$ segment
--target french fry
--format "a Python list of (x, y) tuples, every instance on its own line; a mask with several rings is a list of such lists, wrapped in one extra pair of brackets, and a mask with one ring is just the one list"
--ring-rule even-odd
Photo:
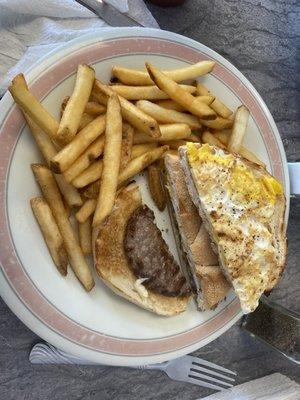
[(214, 130), (212, 131), (213, 135), (217, 137), (221, 142), (227, 146), (229, 139), (229, 138), (231, 134), (231, 129), (227, 129), (225, 130), (220, 130), (222, 131)]
[(64, 198), (63, 199), (63, 203), (66, 210), (66, 212), (69, 218), (71, 216), (72, 210), (71, 208)]
[(248, 122), (250, 113), (249, 114), (249, 110), (243, 105), (239, 107), (238, 108), (236, 112), (233, 126), (231, 135), (227, 146), (229, 151), (238, 153), (243, 141), (245, 135)]
[(173, 110), (167, 110), (160, 106), (149, 101), (145, 100), (141, 100), (136, 103), (137, 107), (155, 119), (160, 123), (164, 124), (177, 123), (183, 123), (188, 125), (192, 129), (197, 129), (201, 128), (201, 124), (199, 120), (196, 116), (185, 113), (180, 112)]
[[(152, 137), (159, 137), (160, 133), (158, 123), (151, 117), (146, 114), (140, 110), (133, 104), (128, 101), (121, 96), (118, 96), (121, 105), (122, 113), (123, 118), (130, 124), (137, 129), (147, 134)], [(98, 100), (97, 92), (101, 92), (108, 96), (114, 94), (113, 90), (109, 86), (102, 84), (100, 81), (96, 80), (95, 81), (93, 92)]]
[(115, 199), (117, 188), (121, 154), (122, 138), (122, 126), (121, 105), (117, 94), (110, 96), (107, 106), (106, 123), (105, 140), (103, 164), (99, 195), (93, 221), (93, 227), (98, 226), (110, 213), (113, 207)]
[[(159, 161), (163, 160), (166, 155), (178, 156), (178, 150), (173, 149), (169, 149), (164, 153), (163, 153), (159, 160), (157, 161)], [(159, 167), (161, 168), (160, 164)]]
[(100, 179), (88, 185), (82, 192), (83, 196), (87, 199), (97, 199), (98, 197), (100, 185)]
[(203, 143), (207, 143), (213, 146), (215, 146), (219, 147), (223, 149), (226, 149), (226, 146), (214, 135), (208, 131), (204, 131), (202, 135), (202, 139)]
[[(100, 181), (101, 180), (97, 181), (97, 192), (94, 197), (87, 200), (84, 204), (78, 211), (75, 216), (76, 216), (77, 221), (80, 223), (84, 223), (94, 212), (96, 208), (97, 201), (96, 200), (98, 196), (100, 185)], [(122, 189), (122, 184), (120, 188), (116, 193), (116, 197), (121, 189)]]
[(122, 142), (121, 153), (120, 166), (120, 170), (123, 170), (126, 166), (132, 157), (131, 157), (133, 142), (134, 129), (129, 125), (127, 124), (123, 124), (122, 131)]
[(61, 275), (65, 276), (67, 275), (68, 257), (61, 234), (57, 225), (54, 218), (50, 208), (45, 200), (41, 197), (31, 198), (30, 202), (33, 213), (39, 225), (44, 238), (46, 244), (52, 257), (53, 261)]
[(119, 187), (130, 178), (139, 173), (144, 169), (154, 162), (167, 150), (168, 150), (168, 146), (163, 145), (159, 147), (131, 160), (123, 171), (120, 172), (118, 180), (118, 187)]
[(60, 232), (63, 238), (65, 247), (68, 254), (69, 260), (75, 274), (86, 290), (89, 291), (94, 287), (94, 281), (91, 272), (87, 264), (81, 249), (78, 243), (69, 220), (53, 175), (48, 168), (40, 164), (32, 164), (32, 169), (35, 177), (51, 210)]
[[(153, 162), (160, 158), (167, 150), (168, 146), (157, 147), (157, 143), (151, 143), (147, 144), (137, 145), (133, 146), (133, 155), (136, 155), (131, 160), (127, 166), (122, 172), (123, 178), (119, 178), (119, 182), (118, 187), (122, 186), (126, 181), (134, 176), (134, 175), (139, 173), (145, 168)], [(86, 187), (82, 193), (85, 198), (92, 199), (96, 199), (98, 196), (100, 185), (100, 180), (97, 180)], [(94, 207), (93, 203), (86, 203), (82, 206), (82, 210), (79, 214), (79, 218), (84, 219), (87, 215), (91, 215), (94, 211)], [(139, 151), (135, 154), (135, 148)]]
[[(241, 146), (239, 150), (239, 154), (243, 157), (255, 163), (264, 167), (266, 167), (266, 165), (252, 152), (243, 146)], [(227, 145), (229, 141), (230, 133), (225, 131), (221, 131), (219, 132), (215, 132), (214, 135), (216, 138), (226, 146), (228, 146)]]
[[(89, 101), (86, 105), (83, 115), (86, 114), (93, 116), (97, 116), (102, 114), (106, 112), (106, 107), (99, 103), (95, 101)], [(66, 96), (63, 100), (62, 104), (61, 105), (61, 117), (68, 102), (70, 98), (70, 96)], [(81, 118), (79, 126), (81, 125), (82, 118)]]
[(28, 114), (31, 119), (43, 130), (53, 141), (58, 142), (58, 137), (57, 133), (59, 125), (55, 119), (42, 105), (30, 92), (27, 87), (25, 79), (22, 73), (20, 75), (14, 78), (10, 87), (9, 86), (9, 90), (16, 103), (18, 104), (23, 111)]
[[(210, 61), (201, 61), (195, 64), (175, 70), (163, 71), (168, 77), (176, 82), (180, 82), (186, 80), (193, 79), (211, 72), (216, 62)], [(123, 83), (129, 85), (152, 85), (153, 82), (149, 75), (146, 71), (139, 71), (125, 68), (117, 66), (112, 66), (112, 75), (117, 78)]]
[(95, 77), (95, 72), (90, 66), (83, 64), (85, 65), (79, 65), (77, 71), (76, 80), (73, 92), (65, 107), (59, 126), (57, 134), (59, 142), (64, 145), (68, 144), (73, 139), (76, 134), (79, 127), (81, 118), (86, 106), (91, 93)]
[(63, 113), (70, 98), (70, 96), (65, 96), (63, 99), (62, 104), (61, 102), (60, 114), (60, 118), (62, 118)]
[(151, 150), (155, 149), (158, 145), (157, 143), (148, 143), (144, 144), (141, 144), (133, 145), (131, 155), (131, 159), (133, 159)]
[(252, 162), (253, 162), (265, 168), (266, 168), (265, 162), (264, 164), (253, 152), (252, 152), (243, 146), (241, 146), (239, 152), (240, 155), (245, 158)]
[(180, 112), (186, 112), (186, 109), (174, 101), (169, 99), (165, 100), (160, 100), (155, 103), (156, 104), (168, 110), (174, 110)]
[(159, 168), (155, 165), (154, 166), (153, 164), (148, 167), (147, 172), (148, 181), (150, 193), (153, 200), (156, 205), (160, 211), (164, 211), (166, 204), (166, 200), (165, 191), (161, 181)]
[[(119, 95), (125, 98), (125, 99), (133, 101), (138, 100), (151, 100), (153, 101), (158, 100), (167, 99), (170, 97), (166, 93), (162, 91), (156, 86), (133, 86), (117, 85), (113, 85), (109, 87)], [(180, 85), (181, 88), (185, 90), (189, 93), (195, 93), (196, 89), (194, 86), (188, 85)]]
[(211, 120), (216, 118), (216, 113), (206, 104), (200, 101), (184, 90), (174, 81), (167, 76), (158, 69), (152, 65), (146, 62), (146, 66), (149, 74), (157, 86), (163, 91), (168, 94), (170, 98), (182, 106), (188, 111), (200, 118), (205, 119)]
[[(57, 154), (57, 150), (51, 140), (41, 129), (28, 115), (24, 113), (24, 116), (28, 124), (31, 133), (35, 140), (37, 145), (43, 156), (49, 166), (52, 158)], [(71, 185), (67, 183), (64, 177), (60, 175), (55, 175), (55, 178), (58, 185), (61, 193), (69, 207), (77, 206), (81, 206), (82, 202), (81, 197), (76, 188)]]
[(188, 140), (172, 140), (164, 142), (165, 145), (168, 145), (171, 150), (178, 150), (179, 147), (184, 146), (186, 145), (187, 141), (190, 141)]
[(87, 168), (76, 177), (72, 182), (73, 185), (77, 188), (82, 188), (95, 181), (101, 178), (103, 167), (103, 161), (101, 160), (97, 160), (90, 164), (88, 168)]
[(105, 115), (101, 115), (95, 119), (78, 133), (72, 141), (56, 154), (52, 159), (50, 164), (52, 171), (58, 173), (62, 173), (71, 166), (74, 162), (89, 146), (92, 142), (104, 132), (105, 126)]
[(194, 133), (190, 135), (187, 139), (187, 141), (192, 142), (201, 143), (201, 139), (199, 135), (200, 134), (196, 134)]
[(191, 134), (191, 130), (189, 126), (185, 124), (181, 124), (177, 123), (178, 124), (170, 124), (160, 125), (161, 136), (157, 139), (151, 138), (143, 133), (141, 132), (137, 132), (134, 134), (133, 143), (136, 144), (156, 142), (156, 141), (161, 142), (172, 140), (184, 139), (189, 138)]
[(233, 125), (233, 119), (227, 118), (229, 119), (226, 119), (218, 116), (213, 120), (206, 120), (200, 119), (201, 124), (208, 128), (212, 129), (221, 130), (231, 128)]
[(86, 113), (83, 113), (83, 114), (80, 121), (78, 129), (80, 131), (84, 128), (91, 122), (95, 119), (94, 116), (91, 115)]
[[(210, 107), (220, 116), (224, 118), (228, 118), (231, 114), (232, 116), (232, 111), (223, 103), (217, 98), (216, 97), (212, 103), (211, 103)], [(211, 94), (211, 93), (204, 85), (199, 82), (196, 82), (196, 86), (198, 95), (201, 96), (206, 96)]]
[[(97, 83), (95, 82), (90, 98), (93, 101), (97, 102), (102, 105), (106, 107), (107, 105), (108, 100), (109, 96), (108, 96), (102, 92), (99, 88), (99, 84), (95, 84)], [(100, 82), (99, 80), (98, 82)]]
[(62, 195), (70, 208), (74, 207), (78, 207), (82, 206), (83, 203), (80, 195), (78, 191), (72, 184), (68, 183), (62, 175), (58, 174), (54, 174), (55, 178), (56, 181)]
[(84, 112), (90, 115), (97, 116), (105, 113), (106, 111), (106, 107), (101, 104), (97, 103), (99, 102), (89, 101), (86, 106)]
[[(183, 107), (174, 101), (172, 100), (166, 99), (168, 100), (160, 100), (155, 102), (155, 104), (159, 105), (159, 106), (169, 110), (174, 110), (180, 112), (187, 112), (187, 110)], [(196, 98), (201, 101), (208, 105), (209, 105), (214, 101), (215, 97), (211, 95), (207, 95), (205, 96), (197, 96)]]
[(84, 171), (89, 167), (92, 162), (96, 159), (103, 153), (104, 145), (105, 140), (104, 135), (102, 135), (94, 141), (75, 161), (68, 169), (64, 171), (63, 175), (67, 182), (71, 182)]
[(84, 223), (94, 212), (95, 211), (97, 202), (96, 199), (88, 199), (83, 205), (77, 212), (75, 215), (76, 218), (79, 223)]
[(214, 96), (210, 94), (211, 95), (195, 96), (195, 98), (203, 103), (208, 104), (206, 105), (211, 105), (215, 99), (215, 97)]
[(23, 114), (25, 119), (28, 125), (30, 133), (34, 138), (37, 145), (39, 149), (47, 163), (49, 165), (52, 158), (57, 154), (57, 150), (55, 146), (51, 140), (48, 135), (46, 135), (40, 127), (30, 118), (28, 114), (24, 113)]
[(90, 216), (84, 223), (79, 223), (78, 227), (79, 239), (80, 244), (83, 254), (87, 255), (92, 253), (92, 227), (91, 225), (92, 221)]

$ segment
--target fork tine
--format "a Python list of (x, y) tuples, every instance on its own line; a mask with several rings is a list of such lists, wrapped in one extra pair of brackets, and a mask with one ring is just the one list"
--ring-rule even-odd
[(194, 365), (211, 367), (211, 368), (224, 372), (234, 375), (237, 375), (237, 373), (225, 368), (211, 362), (198, 358), (197, 357), (197, 361), (192, 361), (193, 366)]
[(235, 381), (235, 378), (232, 378), (220, 373), (214, 371), (210, 369), (194, 365), (193, 364), (190, 370), (192, 371), (199, 372), (203, 372), (212, 376), (216, 376), (230, 381)]
[(221, 391), (226, 389), (228, 389), (214, 384), (209, 383), (198, 378), (196, 378), (192, 375), (189, 375), (188, 378), (188, 382), (195, 384), (199, 386), (205, 387), (219, 391)]
[(205, 374), (203, 374), (197, 371), (198, 370), (191, 369), (190, 372), (189, 376), (191, 376), (192, 371), (194, 373), (193, 376), (193, 377), (197, 379), (199, 376), (199, 378), (203, 378), (209, 381), (221, 384), (227, 387), (232, 387), (233, 385), (227, 382), (225, 382), (219, 379), (215, 378), (212, 377)]

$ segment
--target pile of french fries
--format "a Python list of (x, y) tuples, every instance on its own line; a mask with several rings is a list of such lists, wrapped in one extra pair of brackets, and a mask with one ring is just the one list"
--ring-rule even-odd
[[(147, 62), (145, 71), (138, 71), (116, 66), (112, 68), (112, 83), (108, 85), (96, 79), (94, 70), (89, 65), (79, 65), (72, 94), (61, 100), (61, 118), (58, 122), (30, 92), (23, 74), (19, 74), (13, 79), (9, 91), (22, 111), (38, 147), (46, 163), (30, 165), (43, 196), (31, 199), (31, 206), (58, 271), (65, 277), (69, 263), (85, 290), (90, 291), (94, 285), (94, 280), (85, 256), (92, 252), (92, 229), (100, 225), (112, 211), (117, 194), (137, 174), (146, 169), (150, 193), (159, 210), (164, 210), (166, 203), (165, 193), (161, 178), (162, 160), (166, 153), (177, 154), (178, 148), (188, 141), (209, 143), (236, 153), (258, 164), (264, 165), (256, 156), (242, 145), (250, 113), (245, 106), (240, 106), (235, 113), (196, 79), (212, 71), (214, 67), (213, 61), (203, 61), (177, 70), (162, 71)], [(78, 225), (78, 233), (75, 232), (69, 220), (74, 212)]]

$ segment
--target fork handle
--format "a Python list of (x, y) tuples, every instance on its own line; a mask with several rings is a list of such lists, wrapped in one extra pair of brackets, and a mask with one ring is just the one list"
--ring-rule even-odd
[(161, 363), (151, 364), (146, 365), (142, 365), (134, 367), (133, 368), (144, 370), (158, 370), (165, 371), (166, 368), (169, 363), (170, 362), (165, 362)]

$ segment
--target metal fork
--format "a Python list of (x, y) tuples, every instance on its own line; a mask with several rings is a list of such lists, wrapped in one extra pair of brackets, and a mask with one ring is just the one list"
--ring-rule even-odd
[[(184, 356), (173, 360), (162, 363), (138, 366), (132, 368), (158, 370), (163, 371), (172, 379), (192, 383), (201, 386), (217, 390), (223, 390), (233, 386), (230, 382), (234, 382), (236, 373), (218, 365), (196, 357), (190, 356)], [(60, 364), (93, 365), (101, 365), (94, 362), (89, 361), (70, 354), (47, 343), (37, 343), (32, 349), (29, 356), (29, 359), (32, 364)]]
[[(213, 389), (220, 391), (232, 387), (233, 384), (225, 381), (234, 382), (236, 373), (218, 365), (196, 357), (187, 355), (173, 360), (162, 363), (139, 366), (138, 369), (147, 369), (164, 371), (171, 379), (192, 383), (201, 386)], [(225, 375), (227, 374), (232, 376)]]

